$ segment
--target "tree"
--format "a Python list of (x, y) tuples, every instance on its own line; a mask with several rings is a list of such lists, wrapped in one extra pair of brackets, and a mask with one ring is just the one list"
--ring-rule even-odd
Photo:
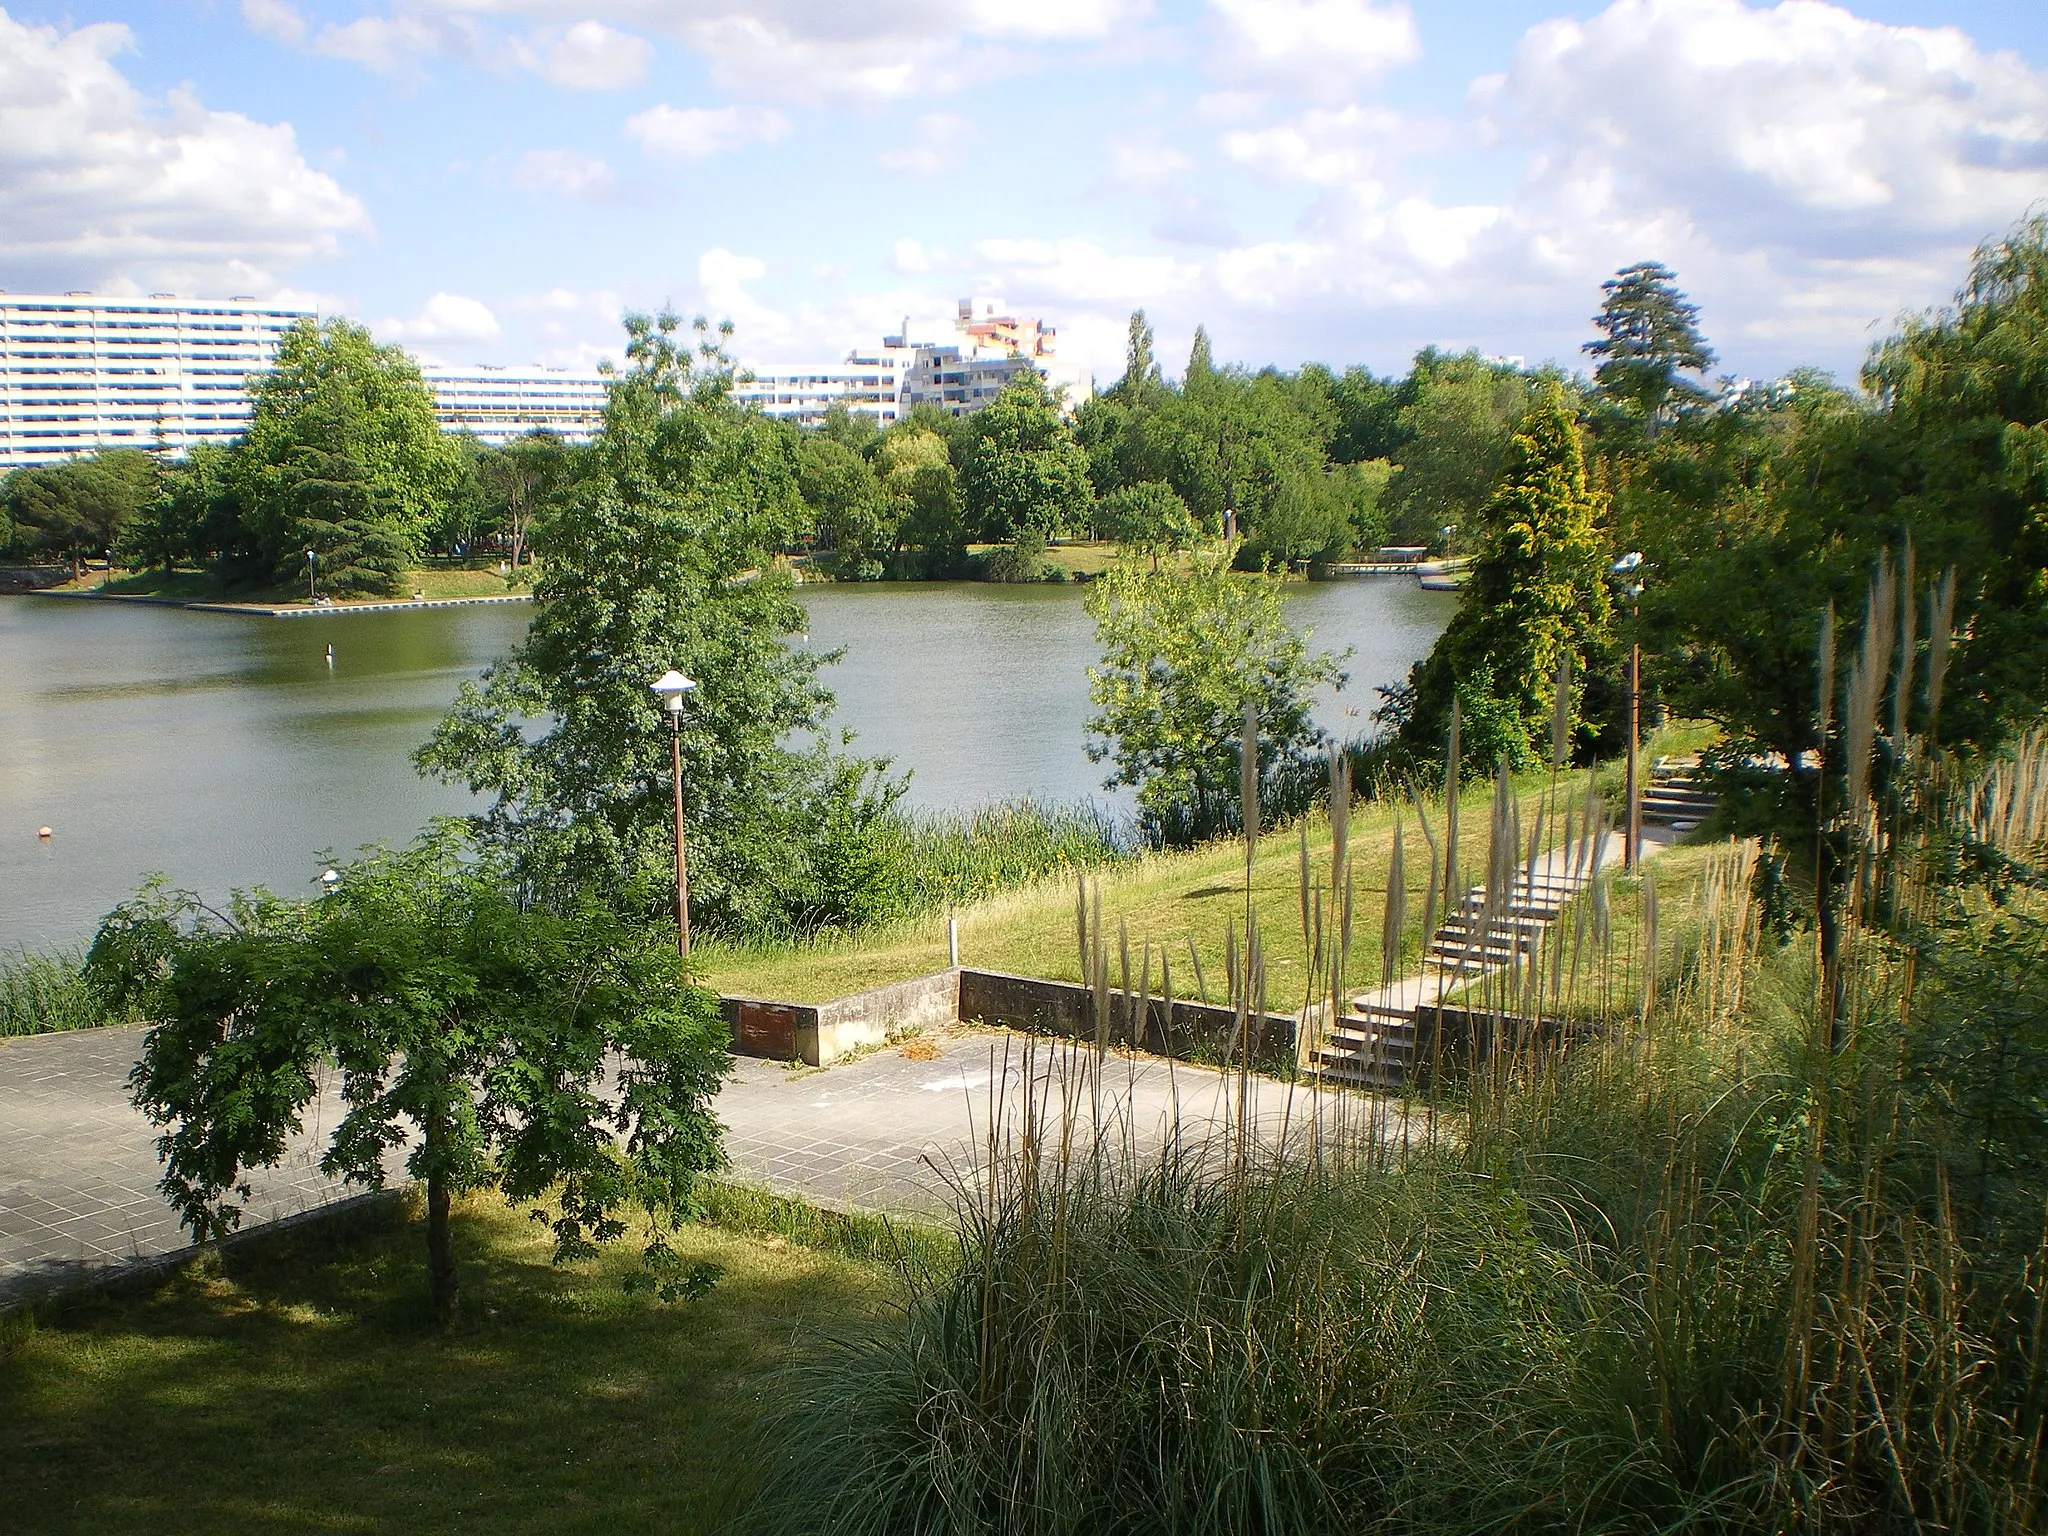
[(1129, 320), (1126, 368), (1113, 393), (1140, 404), (1159, 395), (1164, 389), (1161, 371), (1154, 354), (1154, 332), (1141, 308), (1132, 312)]
[(1183, 389), (1196, 388), (1217, 371), (1213, 361), (1211, 341), (1204, 325), (1198, 324), (1194, 333), (1184, 379)]
[(1675, 273), (1658, 262), (1642, 261), (1623, 268), (1602, 285), (1606, 297), (1593, 323), (1602, 336), (1582, 349), (1599, 360), (1594, 375), (1602, 394), (1631, 410), (1652, 430), (1672, 406), (1696, 403), (1707, 398), (1704, 388), (1680, 376), (1687, 372), (1704, 373), (1716, 359), (1697, 329), (1698, 310), (1675, 286)]
[(477, 461), (477, 476), (488, 499), (486, 514), (491, 531), (501, 531), (509, 546), (510, 565), (516, 570), (526, 556), (534, 523), (565, 490), (574, 471), (572, 450), (558, 435), (544, 429), (535, 429), (497, 448), (486, 448)]
[(555, 1198), (548, 1213), (558, 1263), (585, 1257), (626, 1233), (622, 1213), (636, 1205), (656, 1224), (645, 1258), (666, 1289), (692, 1282), (664, 1238), (665, 1224), (692, 1212), (698, 1181), (723, 1163), (711, 1101), (728, 1066), (725, 1028), (716, 996), (690, 984), (672, 948), (593, 903), (557, 912), (522, 906), (508, 891), (508, 870), (447, 821), (402, 853), (378, 852), (340, 868), (332, 890), (305, 904), (255, 891), (218, 914), (189, 893), (149, 886), (102, 924), (86, 968), (96, 987), (156, 1020), (130, 1079), (137, 1107), (162, 1128), (163, 1189), (197, 1242), (224, 1236), (237, 1226), (251, 1169), (277, 1165), (332, 1069), (345, 1110), (322, 1153), (322, 1172), (376, 1189), (385, 1184), (387, 1157), (406, 1146), (405, 1171), (427, 1186), (429, 1275), (435, 1313), (453, 1320), (459, 1287), (449, 1238), (452, 1195), (495, 1185), (514, 1206)]
[(289, 517), (284, 525), (293, 544), (300, 548), (309, 568), (309, 587), (318, 592), (349, 595), (397, 592), (410, 562), (410, 553), (399, 531), (400, 519), (391, 505), (391, 493), (373, 480), (364, 466), (348, 456), (309, 448), (301, 452), (294, 479), (277, 481), (288, 488)]
[[(674, 666), (699, 682), (682, 720), (683, 785), (690, 838), (692, 922), (707, 929), (776, 935), (835, 918), (815, 896), (825, 806), (837, 793), (886, 794), (870, 776), (848, 778), (827, 725), (832, 700), (816, 675), (830, 656), (783, 643), (808, 626), (787, 574), (774, 571), (768, 553), (790, 541), (802, 517), (791, 438), (777, 423), (732, 402), (730, 363), (706, 326), (692, 353), (673, 315), (628, 317), (628, 369), (613, 383), (602, 429), (572, 490), (536, 533), (536, 610), (521, 647), (462, 692), (416, 760), (424, 772), (492, 798), (478, 822), (488, 842), (507, 850), (538, 893), (593, 891), (650, 919), (667, 910), (673, 879), (669, 727), (648, 692), (649, 681)], [(808, 734), (820, 745), (800, 753), (787, 740)]]
[(157, 495), (158, 468), (150, 454), (138, 449), (113, 449), (51, 465), (26, 468), (10, 474), (4, 484), (7, 514), (14, 526), (14, 540), (25, 552), (44, 553), (70, 560), (76, 578), (85, 558), (114, 550), (122, 544), (124, 531)]
[(1612, 613), (1598, 523), (1603, 503), (1588, 489), (1578, 429), (1559, 385), (1543, 385), (1510, 444), (1500, 485), (1481, 512), (1479, 553), (1463, 588), (1458, 612), (1427, 658), (1415, 667), (1405, 717), (1396, 718), (1409, 747), (1420, 755), (1438, 750), (1454, 697), (1462, 700), (1468, 760), (1485, 772), (1501, 756), (1518, 768), (1540, 760), (1549, 737), (1559, 663), (1571, 658), (1574, 692), (1582, 688), (1589, 657), (1607, 645)]
[(894, 544), (895, 528), (888, 515), (893, 510), (868, 462), (854, 449), (820, 434), (806, 434), (798, 445), (798, 489), (811, 510), (818, 544), (830, 553), (832, 569), (844, 579), (878, 579), (882, 573), (879, 555)]
[(1114, 770), (1104, 786), (1135, 788), (1142, 830), (1157, 845), (1186, 845), (1226, 833), (1238, 826), (1239, 743), (1245, 706), (1257, 709), (1266, 792), (1296, 776), (1326, 738), (1311, 718), (1311, 692), (1321, 685), (1342, 686), (1341, 656), (1316, 652), (1284, 622), (1278, 583), (1267, 576), (1231, 572), (1223, 557), (1198, 558), (1192, 572), (1152, 572), (1122, 561), (1090, 588), (1087, 602), (1103, 660), (1088, 673), (1096, 715), (1089, 721), (1091, 761), (1112, 761)]
[(1097, 503), (1096, 532), (1151, 557), (1152, 567), (1157, 570), (1161, 553), (1192, 547), (1200, 532), (1188, 507), (1168, 485), (1154, 481), (1118, 489)]
[(365, 328), (339, 318), (320, 324), (304, 320), (283, 336), (273, 369), (254, 383), (251, 426), (234, 453), (234, 483), (256, 552), (273, 576), (283, 579), (304, 570), (303, 544), (292, 528), (300, 506), (297, 488), (309, 452), (343, 458), (360, 467), (379, 515), (409, 565), (423, 553), (465, 478), (461, 449), (438, 429), (432, 396), (415, 365), (401, 349), (376, 346)]
[(1442, 527), (1468, 528), (1494, 487), (1510, 437), (1527, 404), (1531, 381), (1514, 369), (1482, 359), (1475, 351), (1448, 357), (1429, 348), (1417, 356), (1398, 416), (1404, 439), (1395, 456), (1396, 471), (1385, 492), (1389, 515), (1388, 537), (1405, 544), (1437, 545)]
[(877, 452), (875, 466), (881, 489), (891, 506), (889, 515), (898, 547), (915, 550), (920, 558), (918, 574), (933, 577), (957, 572), (965, 560), (966, 530), (961, 515), (955, 474), (946, 441), (939, 434), (916, 425), (900, 424), (885, 435)]
[(971, 418), (972, 438), (958, 479), (969, 527), (980, 539), (1003, 542), (1029, 530), (1048, 538), (1085, 523), (1092, 498), (1086, 454), (1078, 445), (1055, 400), (1035, 370), (1022, 370), (994, 401)]

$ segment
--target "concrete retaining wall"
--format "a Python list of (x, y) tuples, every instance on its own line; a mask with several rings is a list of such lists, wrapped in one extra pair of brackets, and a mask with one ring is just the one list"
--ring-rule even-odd
[[(1095, 1006), (1091, 990), (1079, 984), (965, 969), (960, 974), (959, 1016), (963, 1021), (1090, 1040), (1096, 1035)], [(1135, 998), (1127, 1012), (1123, 993), (1113, 989), (1108, 997), (1110, 1042), (1177, 1058), (1220, 1061), (1232, 1047), (1237, 1024), (1231, 1008), (1176, 1000), (1170, 1011), (1163, 1000), (1154, 998), (1140, 1019)], [(1292, 1060), (1297, 1024), (1292, 1017), (1269, 1014), (1259, 1021), (1254, 1043), (1254, 1058), (1267, 1063)]]
[[(825, 1067), (856, 1050), (883, 1045), (893, 1036), (968, 1022), (1087, 1040), (1095, 1036), (1095, 1010), (1091, 990), (1078, 984), (963, 968), (893, 983), (816, 1005), (731, 996), (721, 1000), (736, 1052)], [(1176, 1058), (1220, 1061), (1233, 1047), (1237, 1022), (1230, 1008), (1179, 1001), (1169, 1010), (1163, 1000), (1154, 998), (1142, 1019), (1128, 1018), (1123, 994), (1113, 991), (1109, 997), (1110, 1042)], [(1293, 1061), (1298, 1021), (1284, 1015), (1266, 1015), (1254, 1040), (1254, 1059), (1270, 1066)]]

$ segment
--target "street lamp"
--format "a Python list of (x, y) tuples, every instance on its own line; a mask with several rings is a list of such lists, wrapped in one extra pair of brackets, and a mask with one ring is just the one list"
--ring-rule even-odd
[[(1641, 831), (1641, 803), (1639, 773), (1641, 683), (1640, 668), (1639, 599), (1644, 589), (1641, 579), (1626, 580), (1623, 593), (1631, 602), (1632, 640), (1629, 673), (1629, 727), (1626, 773), (1626, 827), (1624, 853), (1624, 869), (1633, 869), (1637, 860)], [(1630, 551), (1612, 564), (1611, 573), (1625, 579), (1635, 577), (1645, 564), (1641, 551)]]
[(308, 567), (308, 575), (309, 589), (308, 593), (309, 603), (316, 601), (315, 585), (316, 553), (312, 548), (307, 548), (304, 553)]
[(1456, 529), (1456, 524), (1442, 526), (1440, 531), (1444, 546), (1445, 557), (1449, 558), (1452, 552), (1451, 541)]
[(672, 667), (649, 686), (660, 698), (671, 724), (675, 859), (675, 881), (679, 956), (688, 959), (690, 939), (680, 748), (680, 725), (684, 695), (698, 687), (695, 682)]

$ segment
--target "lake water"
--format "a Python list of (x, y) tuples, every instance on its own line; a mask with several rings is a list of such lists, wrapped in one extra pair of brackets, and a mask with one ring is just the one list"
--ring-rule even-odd
[[(416, 778), (408, 760), (465, 679), (516, 644), (532, 610), (516, 605), (278, 620), (146, 606), (23, 597), (0, 599), (0, 952), (77, 943), (152, 869), (211, 895), (262, 882), (283, 893), (305, 890), (323, 867), (322, 852), (408, 838), (430, 815), (464, 811), (468, 796)], [(886, 755), (911, 775), (911, 804), (960, 808), (998, 798), (1103, 799), (1103, 768), (1086, 760), (1087, 666), (1096, 659), (1091, 626), (1076, 588), (882, 584), (807, 588), (812, 629), (795, 643), (847, 653), (826, 675), (863, 751)], [(1353, 649), (1346, 689), (1317, 701), (1320, 721), (1341, 736), (1365, 731), (1378, 685), (1400, 679), (1446, 624), (1456, 599), (1389, 578), (1290, 587), (1286, 612), (1322, 649)]]

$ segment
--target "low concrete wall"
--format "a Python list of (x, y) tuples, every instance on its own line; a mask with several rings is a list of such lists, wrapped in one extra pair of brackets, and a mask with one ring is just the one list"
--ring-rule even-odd
[[(960, 971), (958, 1014), (961, 1020), (1091, 1040), (1096, 1031), (1094, 998), (1089, 988), (1079, 984), (976, 970)], [(1233, 1009), (1177, 1000), (1170, 1010), (1162, 999), (1154, 998), (1140, 1019), (1135, 998), (1127, 1011), (1123, 993), (1113, 989), (1109, 997), (1110, 1042), (1177, 1058), (1221, 1061), (1232, 1046), (1237, 1027)], [(1293, 1061), (1297, 1023), (1292, 1017), (1270, 1014), (1257, 1021), (1252, 1053), (1257, 1061), (1271, 1065)]]
[[(895, 1035), (969, 1022), (1092, 1041), (1095, 1034), (1095, 1008), (1091, 990), (1078, 984), (981, 970), (957, 969), (885, 985), (817, 1005), (730, 996), (721, 999), (735, 1052), (825, 1067), (856, 1050), (882, 1045)], [(1221, 1061), (1234, 1047), (1237, 1022), (1231, 1008), (1154, 998), (1140, 1020), (1135, 1002), (1128, 1008), (1120, 990), (1109, 994), (1110, 1042), (1176, 1058)], [(1254, 1060), (1272, 1069), (1294, 1061), (1299, 1023), (1291, 1016), (1269, 1014), (1255, 1024)]]
[(72, 573), (68, 566), (49, 566), (0, 564), (0, 592), (19, 592), (34, 591), (58, 585), (70, 578)]
[(884, 1044), (893, 1035), (950, 1025), (960, 1020), (960, 971), (947, 971), (886, 985), (820, 1004), (801, 1004), (740, 997), (722, 997), (723, 1010), (736, 1052), (826, 1067), (855, 1050)]

